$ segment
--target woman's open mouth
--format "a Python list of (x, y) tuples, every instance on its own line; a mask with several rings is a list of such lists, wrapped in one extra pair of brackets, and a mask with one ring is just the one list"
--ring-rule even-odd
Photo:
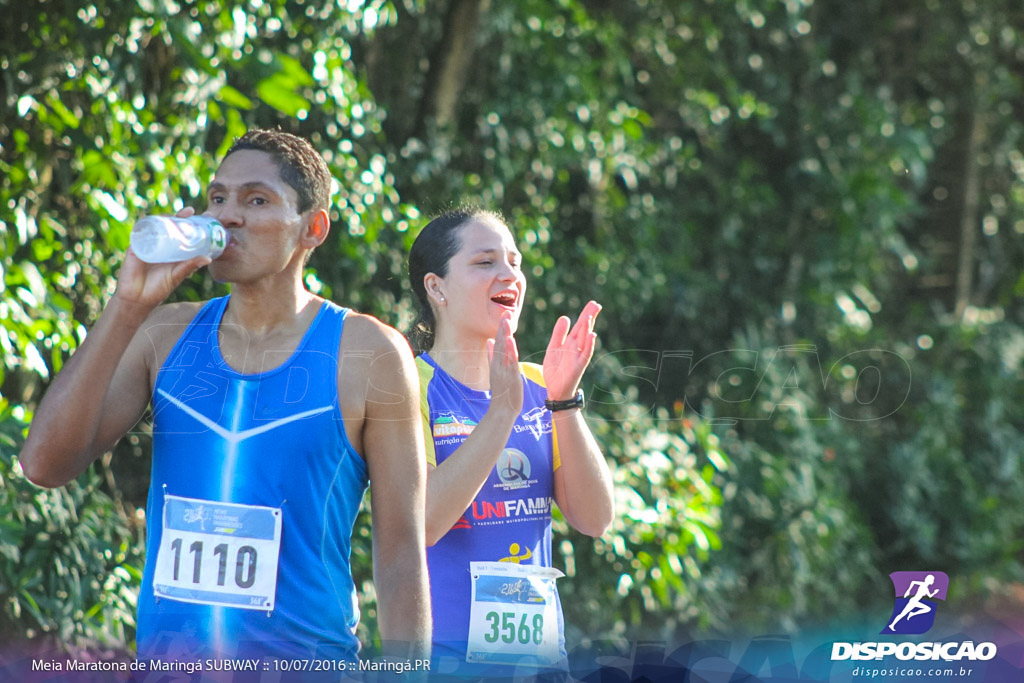
[(502, 306), (510, 308), (515, 308), (518, 298), (518, 293), (511, 290), (506, 290), (492, 297), (490, 300)]

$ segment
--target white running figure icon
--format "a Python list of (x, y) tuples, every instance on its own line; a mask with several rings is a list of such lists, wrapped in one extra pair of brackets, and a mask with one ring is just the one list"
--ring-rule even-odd
[(938, 587), (933, 591), (929, 591), (930, 586), (935, 582), (935, 576), (930, 574), (922, 581), (914, 581), (910, 583), (903, 597), (905, 598), (910, 597), (911, 592), (917, 587), (917, 592), (907, 603), (904, 608), (896, 618), (889, 624), (889, 630), (894, 632), (896, 623), (905, 618), (908, 620), (915, 616), (928, 613), (934, 610), (932, 606), (922, 602), (923, 598), (927, 597), (929, 598), (934, 597), (939, 591)]

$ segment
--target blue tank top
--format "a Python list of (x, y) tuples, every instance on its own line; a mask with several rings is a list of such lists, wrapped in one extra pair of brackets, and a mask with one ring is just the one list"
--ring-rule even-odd
[(153, 459), (147, 511), (147, 559), (139, 598), (137, 644), (140, 658), (231, 657), (318, 657), (353, 660), (360, 646), (354, 634), (360, 613), (350, 567), (351, 530), (368, 482), (366, 464), (347, 439), (338, 398), (338, 349), (347, 310), (326, 301), (293, 353), (265, 356), (266, 373), (242, 374), (232, 369), (221, 355), (218, 332), (229, 298), (210, 300), (187, 327), (157, 374), (153, 397)]
[[(551, 509), (553, 502), (554, 472), (560, 465), (551, 412), (543, 406), (547, 394), (541, 368), (536, 364), (520, 363), (524, 386), (523, 407), (499, 460), (469, 508), (446, 535), (427, 550), (433, 617), (433, 657), (465, 660), (469, 628), (472, 587), (469, 562), (511, 562), (549, 567), (552, 563)], [(426, 352), (417, 358), (421, 387), (421, 407), (428, 464), (440, 465), (461, 445), (486, 413), (490, 400), (489, 392), (470, 389), (447, 374)], [(493, 669), (462, 664), (459, 672), (496, 673)], [(564, 657), (564, 641), (561, 606), (557, 607), (559, 643)]]

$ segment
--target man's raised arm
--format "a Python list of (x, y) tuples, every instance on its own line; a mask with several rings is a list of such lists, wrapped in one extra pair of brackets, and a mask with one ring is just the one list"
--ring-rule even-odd
[(147, 359), (152, 344), (139, 331), (159, 317), (152, 315), (157, 306), (190, 274), (210, 260), (204, 256), (186, 262), (156, 266), (143, 263), (129, 250), (120, 272), (117, 291), (106, 306), (99, 320), (53, 382), (36, 410), (19, 460), (27, 478), (40, 486), (55, 487), (64, 485), (82, 473), (95, 459), (108, 450), (138, 421), (148, 404), (150, 387)]

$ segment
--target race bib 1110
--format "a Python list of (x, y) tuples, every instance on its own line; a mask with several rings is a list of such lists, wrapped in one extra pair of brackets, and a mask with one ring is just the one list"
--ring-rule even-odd
[(217, 502), (166, 495), (164, 504), (161, 541), (158, 551), (154, 576), (154, 592), (156, 597), (186, 602), (268, 611), (274, 610), (282, 523), (281, 509)]

